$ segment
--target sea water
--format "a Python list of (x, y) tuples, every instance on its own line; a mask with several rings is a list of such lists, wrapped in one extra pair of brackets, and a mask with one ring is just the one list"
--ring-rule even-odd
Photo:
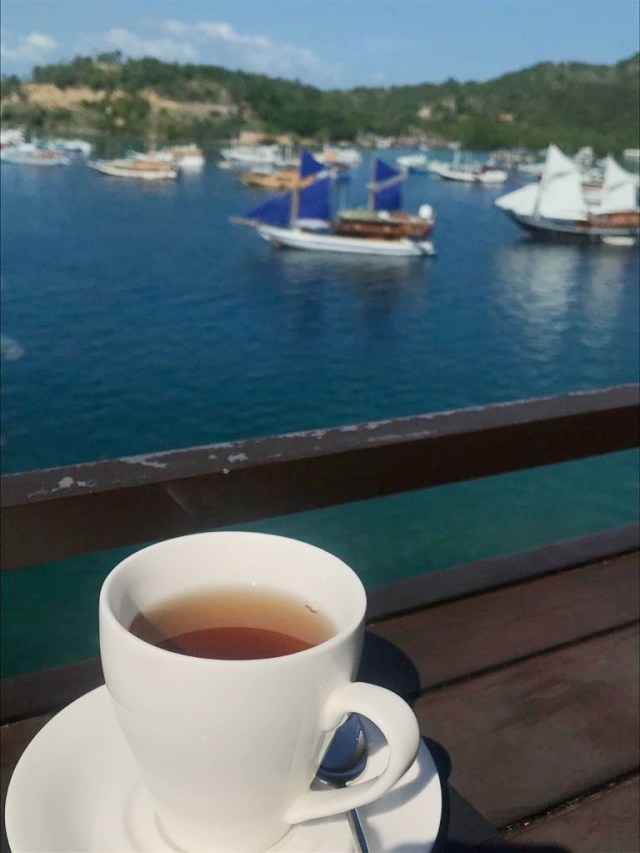
[[(495, 197), (519, 186), (516, 174), (502, 188), (454, 184), (426, 174), (409, 176), (404, 186), (405, 207), (414, 212), (425, 201), (437, 212), (434, 259), (377, 259), (276, 250), (250, 230), (228, 222), (265, 198), (262, 191), (244, 187), (233, 173), (219, 169), (212, 151), (204, 171), (158, 185), (109, 178), (90, 170), (82, 160), (57, 169), (2, 166), (2, 452), (4, 473), (292, 431), (336, 426), (638, 381), (638, 249), (529, 241), (494, 205)], [(339, 554), (371, 585), (629, 523), (638, 517), (638, 455), (628, 452), (239, 526), (297, 537)], [(3, 675), (97, 654), (97, 595), (104, 575), (130, 548), (2, 574)], [(366, 151), (363, 163), (339, 190), (343, 204), (363, 204), (371, 155)], [(403, 150), (383, 151), (387, 163)]]

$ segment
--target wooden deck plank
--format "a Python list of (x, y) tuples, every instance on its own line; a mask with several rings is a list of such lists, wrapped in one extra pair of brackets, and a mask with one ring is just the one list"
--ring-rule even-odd
[(525, 844), (552, 844), (564, 846), (574, 853), (636, 853), (640, 848), (640, 781), (637, 776), (619, 785), (597, 793), (557, 813), (534, 822), (506, 836), (510, 840)]
[(414, 704), (423, 735), (435, 739), (449, 751), (452, 764), (451, 784), (497, 827), (513, 823), (575, 797), (636, 769), (640, 756), (638, 697), (638, 627), (633, 626), (531, 658), (486, 674), (426, 692)]
[(508, 662), (631, 622), (640, 616), (639, 558), (636, 552), (609, 560), (558, 573), (374, 623), (369, 627), (372, 632), (395, 644), (407, 654), (418, 671), (423, 689)]

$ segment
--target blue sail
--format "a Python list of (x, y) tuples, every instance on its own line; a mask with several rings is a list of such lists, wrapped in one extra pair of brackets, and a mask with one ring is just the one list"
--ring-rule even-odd
[[(331, 181), (329, 177), (322, 174), (326, 171), (324, 165), (317, 161), (305, 148), (301, 151), (300, 174), (303, 179), (317, 174), (317, 179), (299, 191), (289, 191), (271, 197), (244, 215), (241, 221), (265, 224), (287, 228), (291, 223), (293, 209), (295, 209), (297, 219), (321, 220), (330, 220), (330, 203)], [(295, 192), (299, 194), (295, 206), (293, 201)]]
[(298, 219), (330, 220), (331, 215), (330, 205), (331, 187), (331, 180), (328, 176), (317, 180), (301, 190), (299, 196)]
[(374, 200), (374, 210), (383, 210), (391, 212), (401, 210), (402, 208), (402, 196), (400, 184), (397, 183), (385, 188), (375, 191)]
[(375, 163), (374, 180), (375, 183), (379, 183), (395, 178), (404, 179), (404, 173), (390, 166), (383, 161), (377, 158)]
[(319, 173), (325, 170), (326, 166), (313, 157), (313, 155), (305, 148), (301, 149), (300, 168), (300, 175), (303, 179)]
[(288, 226), (291, 214), (291, 201), (292, 195), (289, 191), (271, 197), (267, 200), (244, 215), (243, 219), (276, 226)]
[(402, 202), (401, 183), (405, 177), (404, 173), (390, 166), (380, 159), (376, 159), (374, 175), (374, 184), (372, 188), (374, 199), (374, 210), (396, 211), (402, 209)]

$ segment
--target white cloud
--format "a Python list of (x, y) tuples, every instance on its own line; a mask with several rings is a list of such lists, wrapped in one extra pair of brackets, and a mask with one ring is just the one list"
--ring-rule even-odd
[[(150, 56), (169, 62), (188, 62), (219, 65), (228, 68), (263, 74), (273, 77), (295, 78), (320, 86), (339, 86), (344, 70), (343, 66), (327, 62), (307, 47), (276, 40), (264, 34), (240, 31), (226, 21), (206, 20), (193, 24), (174, 19), (166, 19), (161, 22), (147, 23), (139, 30), (121, 27), (114, 27), (101, 33), (85, 34), (77, 38), (74, 45), (66, 48), (66, 55), (92, 55), (103, 51), (120, 50), (124, 56), (134, 58)], [(53, 38), (44, 33), (32, 32), (23, 39), (2, 43), (2, 58), (8, 62), (36, 65), (51, 58), (47, 54), (60, 53), (61, 49)]]
[(311, 50), (305, 47), (276, 41), (264, 35), (239, 32), (231, 24), (221, 21), (202, 21), (196, 24), (188, 24), (170, 18), (160, 25), (166, 37), (154, 41), (140, 38), (129, 31), (112, 30), (109, 36), (110, 43), (128, 55), (140, 55), (144, 53), (166, 59), (197, 61), (266, 74), (270, 76), (295, 77), (321, 84), (336, 84), (342, 71), (342, 67), (326, 63)]
[(42, 61), (46, 56), (56, 49), (57, 43), (52, 37), (44, 33), (33, 32), (20, 40), (14, 47), (10, 47), (3, 42), (0, 47), (0, 53), (3, 59), (21, 62), (31, 62), (36, 63)]
[(197, 61), (197, 50), (187, 41), (172, 37), (168, 37), (156, 39), (149, 39), (143, 38), (128, 30), (121, 28), (113, 28), (105, 34), (105, 38), (110, 46), (119, 50), (131, 57), (151, 56), (168, 61)]

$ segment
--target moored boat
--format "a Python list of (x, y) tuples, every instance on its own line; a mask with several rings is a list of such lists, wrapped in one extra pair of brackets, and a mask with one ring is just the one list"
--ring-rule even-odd
[(169, 164), (183, 171), (197, 171), (203, 168), (206, 162), (205, 157), (201, 149), (194, 143), (189, 144), (168, 146), (160, 148), (147, 152), (144, 156), (149, 159)]
[(430, 170), (445, 180), (482, 185), (494, 185), (504, 183), (507, 179), (508, 175), (505, 170), (497, 168), (492, 163), (487, 163), (479, 165), (473, 164), (465, 164), (453, 161), (453, 163), (433, 163)]
[(70, 160), (63, 152), (40, 146), (34, 143), (25, 143), (3, 147), (0, 151), (0, 161), (4, 163), (19, 165), (24, 165), (42, 167), (50, 167), (70, 164)]
[(340, 146), (331, 146), (325, 145), (322, 150), (314, 155), (317, 160), (326, 166), (342, 167), (351, 168), (359, 165), (362, 160), (362, 156), (360, 152), (357, 148), (353, 148)]
[(285, 167), (281, 169), (260, 169), (250, 170), (243, 172), (239, 175), (240, 180), (243, 184), (271, 190), (279, 190), (290, 189), (296, 186), (303, 187), (312, 182), (313, 177), (301, 178), (298, 169), (293, 167)]
[(141, 155), (132, 155), (123, 158), (108, 160), (98, 160), (89, 162), (89, 166), (99, 172), (108, 176), (115, 177), (151, 181), (176, 179), (178, 173), (176, 168), (171, 164)]
[(288, 164), (288, 159), (278, 144), (270, 145), (234, 145), (221, 149), (220, 154), (223, 159), (219, 165), (232, 169), (247, 169), (257, 166), (265, 166), (280, 167)]
[(576, 163), (564, 155), (556, 145), (549, 145), (543, 172), (540, 182), (528, 184), (497, 199), (495, 204), (524, 230), (535, 235), (604, 242), (613, 245), (627, 245), (635, 241), (640, 233), (640, 210), (638, 206), (636, 177), (622, 169), (611, 156), (606, 158), (602, 189), (597, 204), (589, 204), (585, 196), (581, 172)]
[(422, 173), (427, 172), (428, 158), (426, 154), (422, 153), (416, 153), (418, 154), (401, 155), (397, 157), (395, 161), (399, 167), (411, 173)]
[(231, 221), (254, 226), (261, 237), (276, 246), (308, 250), (372, 255), (403, 256), (420, 256), (436, 254), (430, 236), (435, 220), (432, 208), (423, 204), (415, 216), (402, 210), (400, 185), (406, 176), (376, 158), (373, 181), (369, 186), (369, 200), (366, 208), (345, 210), (332, 217), (330, 207), (331, 177), (326, 168), (307, 151), (303, 149), (299, 171), (300, 180), (312, 179), (307, 186), (273, 197), (244, 216)]

